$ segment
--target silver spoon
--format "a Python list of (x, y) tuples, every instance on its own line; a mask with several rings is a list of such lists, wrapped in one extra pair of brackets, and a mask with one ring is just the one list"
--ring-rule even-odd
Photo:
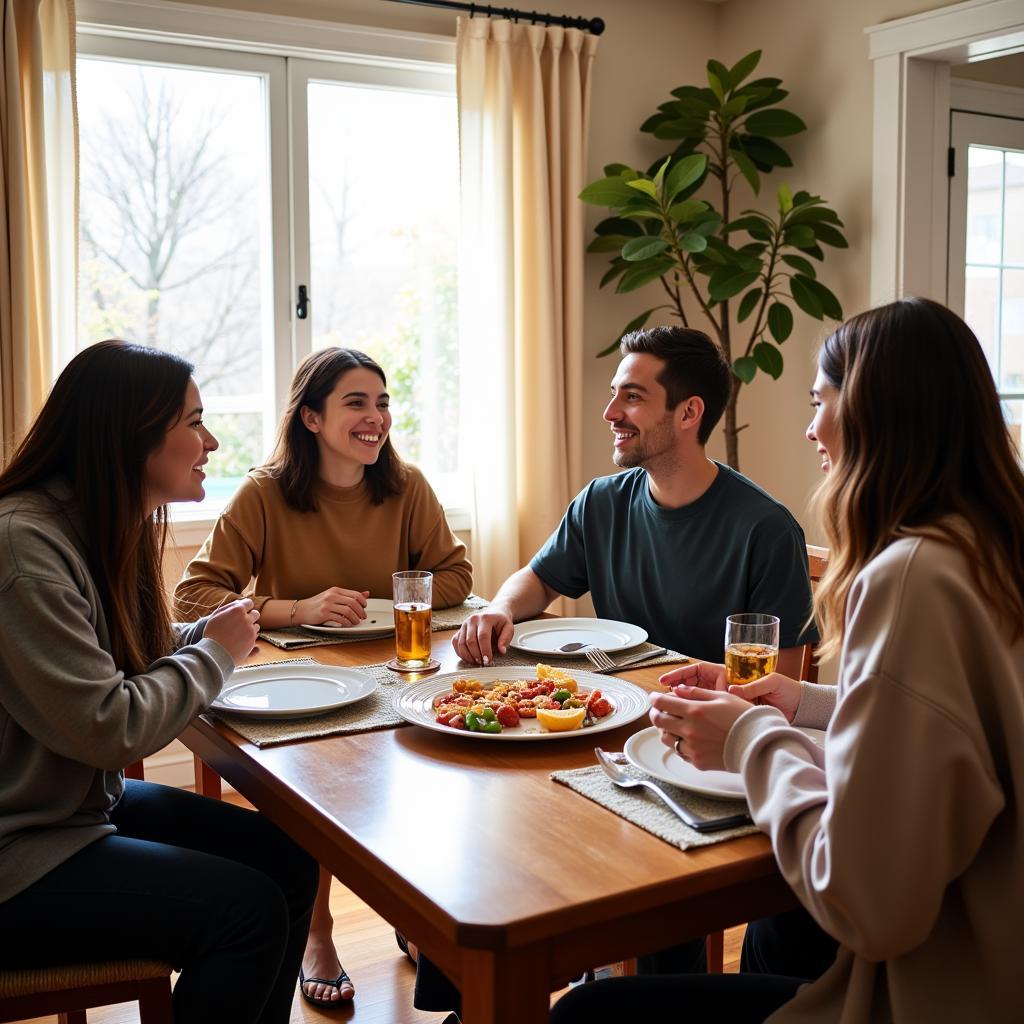
[(571, 642), (563, 645), (557, 649), (562, 653), (572, 653), (586, 647), (593, 646), (589, 643)]

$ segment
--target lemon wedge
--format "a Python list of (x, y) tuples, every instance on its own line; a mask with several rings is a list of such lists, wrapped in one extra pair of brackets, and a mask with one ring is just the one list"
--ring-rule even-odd
[(537, 664), (536, 669), (536, 678), (554, 683), (559, 687), (573, 693), (577, 692), (577, 682), (574, 677), (567, 672), (544, 664)]
[(537, 720), (543, 729), (554, 732), (575, 730), (581, 727), (587, 711), (584, 707), (561, 710), (537, 709)]

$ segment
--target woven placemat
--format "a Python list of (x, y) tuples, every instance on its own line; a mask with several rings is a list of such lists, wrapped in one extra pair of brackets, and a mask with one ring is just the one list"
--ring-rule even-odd
[[(707, 833), (697, 832), (686, 825), (653, 794), (641, 788), (625, 790), (614, 785), (598, 765), (585, 768), (558, 771), (551, 774), (551, 779), (568, 787), (681, 850), (710, 845), (760, 831), (755, 825), (749, 825)], [(658, 781), (659, 785), (678, 803), (702, 818), (716, 818), (744, 812), (747, 808), (744, 801), (711, 798)], [(635, 778), (651, 778), (631, 765), (625, 763), (624, 770)]]
[[(394, 694), (403, 681), (381, 663), (358, 666), (358, 670), (374, 676), (378, 684), (378, 689), (361, 701), (329, 713), (308, 718), (271, 720), (235, 715), (217, 710), (208, 710), (207, 714), (222, 720), (251, 743), (262, 748), (310, 738), (360, 733), (396, 727), (406, 724), (393, 710)], [(296, 664), (319, 665), (314, 659), (306, 657), (252, 665), (236, 670), (231, 682), (244, 681), (244, 674), (248, 669), (265, 668), (271, 665)]]
[[(288, 650), (360, 642), (368, 637), (336, 637), (305, 630), (300, 627), (265, 630), (261, 630), (260, 638), (281, 649)], [(457, 629), (474, 612), (486, 606), (487, 602), (483, 599), (471, 594), (462, 604), (442, 609), (434, 609), (432, 613), (431, 630), (438, 631)]]
[[(494, 667), (511, 666), (534, 666), (539, 663), (547, 663), (558, 668), (583, 670), (593, 672), (599, 671), (584, 656), (568, 657), (560, 656), (556, 658), (540, 653), (530, 655), (510, 648), (504, 655), (497, 655), (492, 662)], [(669, 650), (665, 653), (633, 663), (619, 670), (611, 670), (612, 674), (616, 671), (626, 671), (665, 664), (684, 664), (693, 660), (678, 652)], [(659, 645), (646, 642), (618, 655), (618, 657), (628, 657), (639, 654), (646, 650), (654, 651), (659, 649)], [(611, 656), (614, 661), (616, 656)]]

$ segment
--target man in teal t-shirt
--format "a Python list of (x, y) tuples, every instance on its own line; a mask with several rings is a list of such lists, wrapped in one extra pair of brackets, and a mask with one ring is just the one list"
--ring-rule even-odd
[(725, 618), (737, 612), (764, 612), (780, 617), (780, 673), (798, 676), (802, 644), (819, 639), (814, 625), (809, 626), (811, 595), (804, 535), (786, 508), (745, 477), (707, 457), (704, 445), (726, 406), (732, 373), (720, 349), (702, 332), (678, 327), (658, 327), (629, 334), (621, 342), (623, 357), (612, 382), (612, 397), (603, 414), (612, 431), (615, 464), (630, 471), (592, 481), (573, 501), (556, 530), (528, 566), (509, 577), (488, 607), (469, 618), (452, 641), (462, 660), (488, 665), (495, 649), (504, 654), (515, 622), (536, 617), (559, 595), (575, 598), (590, 591), (597, 616), (643, 626), (654, 642), (704, 660), (723, 661)]

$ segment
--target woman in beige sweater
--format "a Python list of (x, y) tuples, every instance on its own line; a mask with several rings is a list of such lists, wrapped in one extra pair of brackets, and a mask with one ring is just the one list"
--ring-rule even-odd
[[(442, 608), (462, 602), (471, 592), (471, 568), (464, 545), (450, 531), (441, 505), (420, 471), (398, 459), (390, 440), (391, 415), (384, 371), (366, 354), (352, 349), (330, 348), (311, 354), (297, 369), (271, 461), (247, 476), (174, 591), (175, 611), (184, 622), (199, 618), (249, 590), (264, 628), (304, 624), (353, 625), (365, 618), (367, 597), (391, 598), (392, 572), (416, 568), (433, 572), (433, 606)], [(351, 1000), (355, 991), (334, 950), (329, 905), (330, 874), (323, 869), (303, 966), (302, 994), (317, 1005), (330, 1006)]]
[[(667, 744), (698, 767), (741, 772), (752, 814), (772, 842), (778, 865), (803, 906), (840, 944), (834, 963), (817, 979), (746, 975), (660, 979), (657, 990), (634, 978), (588, 986), (556, 1006), (553, 1020), (595, 1023), (629, 1018), (625, 1006), (644, 1006), (645, 1019), (798, 1022), (1017, 1022), (1024, 1016), (1018, 964), (1019, 920), (1024, 911), (1024, 818), (1018, 796), (1024, 792), (1024, 479), (983, 351), (964, 321), (937, 303), (909, 298), (855, 317), (826, 340), (811, 396), (817, 413), (807, 435), (817, 444), (827, 476), (820, 496), (833, 559), (815, 597), (828, 651), (840, 652), (839, 682), (832, 700), (822, 700), (822, 691), (775, 674), (742, 688), (726, 686), (717, 668), (691, 666), (663, 677), (676, 690), (653, 698), (652, 720)], [(828, 724), (824, 751), (791, 726)]]

